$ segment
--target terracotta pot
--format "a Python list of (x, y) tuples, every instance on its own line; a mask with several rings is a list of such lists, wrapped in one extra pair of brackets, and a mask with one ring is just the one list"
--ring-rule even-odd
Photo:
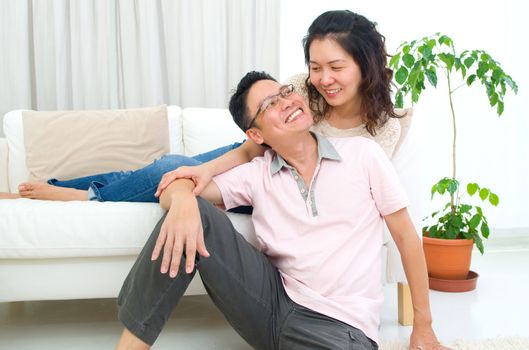
[(423, 247), (425, 254), (428, 271), (428, 276), (439, 279), (451, 279), (462, 280), (466, 279), (469, 272), (473, 245), (473, 240), (463, 239), (453, 239), (455, 240), (432, 238), (423, 235)]

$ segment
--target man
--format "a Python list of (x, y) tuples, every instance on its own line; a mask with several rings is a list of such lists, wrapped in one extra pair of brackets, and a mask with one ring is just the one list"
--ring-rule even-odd
[[(230, 101), (230, 110), (235, 121), (255, 143), (271, 146), (265, 155), (216, 177), (202, 192), (199, 200), (192, 194), (194, 183), (186, 179), (177, 180), (163, 192), (160, 203), (168, 212), (158, 224), (125, 282), (119, 298), (119, 318), (126, 326), (117, 349), (148, 349), (154, 342), (170, 314), (190, 282), (196, 269), (200, 274), (209, 295), (238, 333), (255, 349), (359, 349), (377, 349), (379, 312), (383, 300), (381, 278), (382, 227), (384, 219), (399, 249), (411, 289), (414, 308), (414, 326), (410, 341), (414, 349), (444, 349), (437, 341), (431, 326), (426, 269), (421, 245), (407, 212), (407, 200), (393, 169), (380, 147), (372, 141), (361, 137), (328, 140), (309, 131), (313, 121), (309, 108), (291, 86), (281, 86), (266, 73), (250, 72), (240, 82)], [(242, 205), (254, 205), (252, 218), (261, 249), (252, 248), (235, 230), (225, 214), (204, 200), (230, 208)]]

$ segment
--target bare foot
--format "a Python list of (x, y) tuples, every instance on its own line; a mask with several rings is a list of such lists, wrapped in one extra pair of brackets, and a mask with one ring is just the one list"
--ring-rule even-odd
[(19, 184), (19, 193), (21, 197), (25, 198), (47, 200), (70, 201), (84, 201), (88, 200), (87, 191), (55, 186), (46, 183), (36, 182), (30, 182), (26, 183)]
[(8, 193), (0, 192), (0, 199), (17, 199), (22, 197), (18, 194), (12, 193)]
[(151, 347), (138, 338), (127, 329), (125, 328), (117, 345), (115, 349), (118, 350), (147, 350)]

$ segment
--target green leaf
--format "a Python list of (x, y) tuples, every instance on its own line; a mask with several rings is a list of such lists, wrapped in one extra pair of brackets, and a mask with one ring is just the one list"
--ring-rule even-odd
[(408, 70), (403, 66), (401, 66), (396, 73), (395, 78), (396, 82), (401, 85), (405, 83), (408, 76)]
[(495, 105), (496, 105), (496, 102), (497, 104), (499, 98), (497, 93), (495, 91), (489, 98), (489, 100), (491, 107)]
[(406, 45), (402, 48), (402, 52), (406, 54), (409, 53), (410, 49), (410, 45)]
[(476, 71), (477, 76), (481, 79), (483, 78), (485, 74), (488, 70), (489, 67), (487, 63), (482, 61), (482, 62), (479, 63), (477, 73)]
[(400, 59), (400, 52), (399, 52), (390, 59), (389, 66), (392, 67), (396, 68)]
[(476, 183), (471, 183), (467, 184), (467, 193), (471, 196), (473, 196), (479, 188), (478, 184)]
[(422, 53), (423, 57), (427, 60), (429, 60), (432, 54), (432, 48), (429, 47), (428, 44), (427, 44), (422, 47), (423, 48)]
[(402, 59), (405, 65), (409, 68), (413, 67), (415, 61), (414, 57), (410, 54), (406, 54), (404, 55), (403, 55)]
[(403, 102), (403, 95), (401, 91), (398, 91), (397, 95), (396, 93), (396, 99), (395, 106), (398, 108), (402, 108), (404, 103)]
[(469, 87), (473, 82), (474, 82), (477, 77), (475, 74), (473, 74), (468, 77), (466, 82)]
[(497, 112), (500, 117), (502, 113), (503, 113), (504, 109), (504, 103), (500, 101), (499, 103), (498, 101)]
[(415, 104), (419, 101), (420, 94), (420, 90), (418, 89), (414, 89), (412, 92), (412, 103)]
[(439, 44), (443, 44), (450, 47), (451, 45), (451, 39), (445, 35), (441, 35), (438, 40)]
[(432, 237), (436, 237), (438, 233), (438, 229), (436, 225), (434, 225), (430, 227), (429, 232), (429, 236)]
[(518, 89), (517, 84), (514, 82), (510, 76), (505, 75), (502, 79), (503, 79), (515, 93), (516, 95), (518, 91)]
[(483, 236), (483, 237), (488, 238), (490, 233), (490, 231), (488, 225), (484, 222), (482, 224), (480, 229)]
[(438, 191), (438, 185), (437, 183), (433, 185), (431, 189), (431, 198), (433, 199), (434, 194)]
[(464, 61), (464, 65), (468, 68), (470, 68), (475, 61), (472, 57), (467, 57)]
[(466, 77), (467, 71), (466, 67), (463, 65), (460, 66), (461, 70), (462, 78), (463, 79)]
[(445, 182), (439, 182), (437, 186), (437, 192), (442, 195), (446, 192), (447, 186)]
[(449, 192), (452, 196), (457, 191), (458, 187), (458, 182), (454, 180), (455, 181), (450, 181), (447, 186), (448, 193)]
[(479, 191), (479, 195), (482, 200), (484, 200), (489, 196), (489, 192), (490, 192), (487, 188), (483, 188)]
[(481, 254), (485, 253), (484, 252), (484, 248), (483, 243), (479, 235), (474, 235), (474, 242)]
[(490, 191), (489, 197), (489, 201), (492, 205), (497, 206), (499, 203), (499, 197), (495, 194), (491, 192)]
[(482, 216), (478, 214), (475, 214), (468, 223), (470, 228), (476, 229), (480, 222), (481, 222)]
[(437, 83), (437, 76), (435, 70), (436, 69), (430, 68), (424, 72), (428, 80), (432, 86), (436, 87)]
[(454, 63), (454, 56), (450, 54), (444, 53), (442, 53), (438, 55), (438, 56), (441, 61), (445, 63), (449, 71), (451, 71)]
[(448, 239), (456, 239), (459, 233), (459, 230), (456, 228), (452, 226), (448, 226), (446, 229), (446, 235)]
[(416, 88), (418, 84), (417, 84), (419, 76), (421, 72), (421, 66), (417, 64), (411, 69), (411, 70), (409, 74), (408, 81), (410, 85), (412, 85), (413, 88)]
[(435, 39), (432, 39), (428, 40), (427, 44), (430, 49), (433, 49), (435, 47), (436, 43)]
[(460, 207), (460, 212), (463, 214), (469, 212), (472, 207), (471, 205), (463, 204)]
[(499, 80), (503, 74), (504, 74), (502, 69), (500, 68), (496, 68), (493, 70), (492, 77), (495, 80)]

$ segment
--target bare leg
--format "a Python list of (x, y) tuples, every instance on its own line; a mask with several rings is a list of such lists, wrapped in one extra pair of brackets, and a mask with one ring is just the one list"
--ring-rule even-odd
[(48, 200), (69, 201), (86, 201), (88, 196), (87, 191), (70, 188), (54, 186), (46, 183), (36, 182), (30, 182), (19, 185), (19, 195), (24, 198)]
[(125, 328), (118, 343), (116, 347), (116, 350), (146, 350), (150, 349), (150, 346), (142, 341)]
[(22, 197), (19, 194), (11, 193), (0, 192), (0, 199), (17, 199)]

